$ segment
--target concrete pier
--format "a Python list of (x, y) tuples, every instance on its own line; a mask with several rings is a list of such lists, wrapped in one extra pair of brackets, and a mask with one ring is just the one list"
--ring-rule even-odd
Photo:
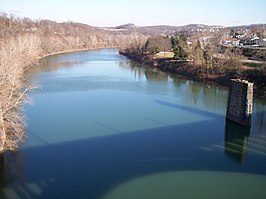
[(236, 79), (232, 79), (231, 81), (231, 85), (229, 95), (227, 107), (226, 118), (242, 125), (249, 126), (251, 125), (252, 105), (253, 103), (253, 83), (244, 80)]

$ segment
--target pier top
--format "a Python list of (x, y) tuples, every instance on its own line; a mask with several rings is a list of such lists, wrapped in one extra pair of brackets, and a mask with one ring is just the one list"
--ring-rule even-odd
[(235, 79), (231, 79), (231, 81), (241, 83), (252, 85), (254, 84), (254, 83), (247, 81), (249, 80)]

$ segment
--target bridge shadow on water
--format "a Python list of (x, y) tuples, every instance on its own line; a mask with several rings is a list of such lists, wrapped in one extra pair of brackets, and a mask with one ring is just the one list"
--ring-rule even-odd
[[(226, 158), (223, 150), (218, 151), (202, 150), (201, 147), (210, 145), (224, 140), (225, 121), (223, 116), (165, 102), (158, 101), (158, 103), (175, 108), (191, 111), (200, 114), (211, 117), (210, 120), (191, 123), (186, 124), (172, 125), (126, 133), (118, 133), (112, 135), (56, 144), (44, 145), (39, 147), (24, 149), (20, 154), (24, 159), (23, 172), (24, 178), (28, 183), (23, 183), (23, 180), (10, 186), (19, 198), (35, 198), (42, 199), (53, 198), (57, 199), (62, 198), (66, 199), (81, 198), (100, 199), (115, 187), (127, 181), (143, 176), (151, 174), (171, 171), (200, 170), (237, 171), (254, 172), (255, 165), (242, 168), (230, 161), (225, 161)], [(4, 194), (1, 197), (9, 199), (11, 198)], [(265, 172), (258, 169), (258, 173)]]

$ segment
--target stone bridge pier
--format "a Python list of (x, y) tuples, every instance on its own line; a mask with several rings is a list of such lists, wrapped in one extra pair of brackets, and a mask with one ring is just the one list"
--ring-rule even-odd
[(231, 85), (229, 93), (228, 102), (227, 107), (226, 118), (242, 125), (249, 126), (251, 126), (252, 107), (253, 101), (253, 83), (244, 80), (236, 79), (232, 79), (231, 81)]

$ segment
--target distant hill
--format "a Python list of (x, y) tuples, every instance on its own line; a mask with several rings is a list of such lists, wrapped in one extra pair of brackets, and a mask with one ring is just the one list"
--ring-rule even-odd
[(115, 35), (126, 34), (136, 33), (144, 35), (149, 36), (160, 34), (170, 35), (183, 34), (187, 36), (189, 36), (193, 34), (194, 33), (202, 33), (206, 34), (211, 33), (220, 32), (220, 34), (223, 32), (227, 32), (231, 30), (231, 29), (236, 30), (242, 30), (242, 31), (255, 29), (260, 30), (266, 30), (266, 24), (255, 24), (236, 26), (229, 26), (227, 27), (219, 25), (215, 25), (195, 24), (190, 24), (182, 26), (159, 25), (149, 26), (136, 26), (135, 24), (129, 23), (128, 24), (120, 25), (121, 26), (112, 27), (98, 28), (100, 29), (106, 33)]
[(125, 29), (129, 30), (137, 28), (138, 27), (133, 24), (133, 23), (130, 23), (126, 24), (115, 27), (115, 29)]
[(78, 36), (83, 39), (87, 36), (86, 40), (97, 35), (97, 39), (102, 38), (102, 43), (106, 43), (107, 38), (110, 36), (114, 40), (116, 40), (118, 35), (121, 36), (125, 36), (134, 35), (138, 34), (146, 37), (159, 34), (172, 35), (180, 34), (184, 34), (188, 36), (192, 35), (197, 32), (206, 34), (220, 31), (225, 32), (231, 29), (238, 30), (254, 29), (252, 30), (256, 29), (265, 30), (266, 24), (255, 24), (229, 27), (225, 27), (218, 25), (192, 24), (181, 26), (160, 25), (148, 26), (138, 26), (132, 23), (129, 23), (113, 27), (100, 27), (92, 26), (85, 24), (73, 22), (69, 21), (69, 22), (58, 23), (54, 21), (48, 20), (39, 20), (35, 21), (30, 19), (24, 18), (15, 18), (13, 17), (9, 18), (7, 14), (0, 13), (0, 39), (7, 36), (13, 36), (18, 34), (22, 34), (26, 32), (37, 32), (41, 35), (46, 36), (52, 35), (51, 36), (57, 35), (66, 36)]
[(266, 30), (266, 24), (249, 24), (251, 25), (247, 25), (235, 26), (229, 27), (227, 28), (238, 29), (262, 29)]
[(144, 26), (136, 26), (135, 24), (129, 23), (130, 24), (126, 24), (114, 27), (108, 27), (102, 28), (106, 31), (112, 32), (116, 32), (116, 33), (120, 31), (127, 32), (129, 33), (133, 31), (136, 32), (146, 35), (166, 34), (169, 35), (173, 34), (184, 33), (188, 34), (190, 32), (203, 30), (217, 29), (225, 28), (222, 26), (217, 25), (215, 26), (212, 25), (212, 26), (201, 24), (191, 24), (183, 26), (174, 26), (164, 25)]

